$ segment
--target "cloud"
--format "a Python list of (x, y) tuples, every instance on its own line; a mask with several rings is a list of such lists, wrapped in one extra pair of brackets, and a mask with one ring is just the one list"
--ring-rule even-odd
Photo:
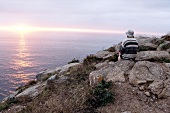
[(26, 23), (35, 25), (50, 26), (78, 27), (104, 29), (112, 29), (125, 30), (130, 28), (132, 29), (149, 32), (158, 32), (163, 33), (168, 32), (170, 27), (169, 23), (170, 13), (170, 0), (150, 0), (146, 1), (142, 0), (135, 1), (135, 0), (81, 0), (38, 0), (18, 0), (14, 2), (13, 0), (0, 0), (0, 12), (1, 16), (0, 21), (0, 25), (5, 24), (16, 24), (20, 22), (22, 23)]

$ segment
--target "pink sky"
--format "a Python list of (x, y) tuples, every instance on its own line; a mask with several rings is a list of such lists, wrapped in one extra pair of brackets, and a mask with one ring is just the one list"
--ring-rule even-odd
[(70, 28), (93, 29), (102, 30), (125, 31), (129, 29), (132, 29), (139, 33), (151, 33), (164, 34), (170, 31), (169, 29), (170, 27), (170, 0), (148, 0), (150, 1), (142, 0), (137, 0), (139, 1), (131, 0), (73, 0), (16, 0), (0, 0), (0, 16), (1, 14), (0, 22), (0, 26), (9, 26), (21, 24), (25, 24), (30, 26), (41, 27)]

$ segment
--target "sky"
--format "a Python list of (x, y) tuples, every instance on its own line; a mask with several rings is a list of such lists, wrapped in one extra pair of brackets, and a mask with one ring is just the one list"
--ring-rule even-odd
[(133, 30), (138, 33), (166, 34), (170, 31), (170, 0), (0, 0), (0, 26), (11, 26), (21, 24), (32, 26), (41, 27), (52, 27), (61, 28), (92, 29), (120, 31), (124, 32), (129, 29)]

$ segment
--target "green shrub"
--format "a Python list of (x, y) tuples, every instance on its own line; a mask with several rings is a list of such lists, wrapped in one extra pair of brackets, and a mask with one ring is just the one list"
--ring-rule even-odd
[(80, 61), (79, 60), (74, 58), (72, 61), (68, 62), (68, 64), (73, 63), (79, 63)]
[(166, 63), (170, 63), (170, 59), (167, 59), (163, 58), (159, 61), (162, 63), (165, 62)]
[(162, 45), (162, 50), (166, 50), (170, 48), (170, 43), (168, 44)]
[(8, 108), (9, 108), (9, 104), (5, 103), (4, 104), (0, 104), (0, 111), (4, 110)]
[(100, 83), (92, 90), (91, 95), (91, 96), (88, 100), (89, 104), (93, 107), (96, 108), (101, 106), (105, 106), (107, 104), (111, 102), (113, 102), (114, 98), (112, 93), (113, 92), (109, 91), (109, 89), (112, 85), (112, 82), (107, 82), (103, 80), (104, 81), (100, 81), (102, 82)]
[(0, 103), (0, 112), (3, 110), (7, 109), (12, 105), (10, 104), (17, 103), (18, 103), (18, 100), (14, 98), (12, 98), (3, 103)]

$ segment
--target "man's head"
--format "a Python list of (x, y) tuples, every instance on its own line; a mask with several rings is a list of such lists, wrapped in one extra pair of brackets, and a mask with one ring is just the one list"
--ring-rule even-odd
[(126, 34), (128, 38), (134, 38), (134, 31), (133, 30), (129, 30), (124, 34)]

